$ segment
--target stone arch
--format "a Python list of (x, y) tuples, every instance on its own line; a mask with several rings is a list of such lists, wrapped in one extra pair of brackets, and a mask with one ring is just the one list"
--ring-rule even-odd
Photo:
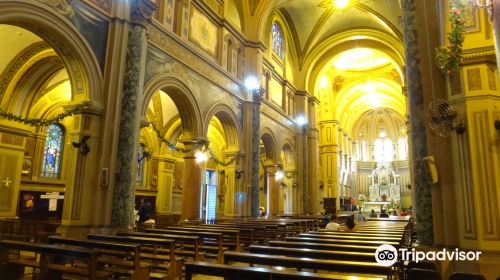
[(170, 74), (159, 74), (151, 79), (144, 87), (144, 94), (142, 98), (141, 116), (145, 118), (149, 102), (154, 94), (159, 90), (161, 90), (168, 94), (178, 109), (182, 124), (183, 134), (183, 138), (188, 139), (197, 139), (204, 135), (202, 129), (202, 122), (200, 110), (192, 89), (186, 84), (186, 83)]
[(49, 43), (62, 59), (63, 63), (67, 70), (71, 83), (73, 101), (89, 100), (96, 104), (102, 105), (103, 101), (102, 96), (102, 74), (97, 60), (86, 40), (82, 37), (72, 24), (61, 14), (54, 12), (54, 8), (44, 4), (33, 1), (2, 1), (0, 4), (0, 24), (8, 24), (24, 28), (36, 34)]
[(290, 141), (287, 138), (284, 144), (281, 149), (281, 153), (282, 151), (284, 156), (281, 160), (284, 169), (293, 169), (297, 166), (296, 165), (293, 146)]
[(279, 162), (279, 154), (277, 142), (276, 138), (273, 132), (268, 128), (263, 128), (260, 133), (262, 141), (263, 141), (265, 149), (266, 154), (266, 158), (273, 161), (273, 163)]
[(223, 127), (225, 133), (227, 146), (230, 149), (238, 150), (240, 146), (241, 140), (241, 127), (238, 120), (236, 114), (232, 111), (230, 107), (224, 104), (216, 104), (209, 109), (204, 121), (204, 126), (203, 135), (208, 138), (208, 129), (210, 121), (213, 117), (217, 117), (221, 123)]

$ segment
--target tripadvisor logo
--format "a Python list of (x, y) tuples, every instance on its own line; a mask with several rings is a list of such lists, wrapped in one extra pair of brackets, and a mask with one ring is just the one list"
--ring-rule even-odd
[(394, 246), (386, 244), (383, 244), (378, 247), (375, 253), (375, 259), (378, 264), (384, 266), (391, 266), (398, 261), (398, 254), (397, 250)]
[(399, 251), (392, 245), (384, 244), (378, 247), (375, 253), (375, 259), (378, 264), (384, 266), (391, 266), (398, 261), (398, 255), (400, 256), (402, 261), (414, 261), (417, 263), (424, 260), (431, 261), (439, 260), (440, 261), (447, 260), (466, 261), (464, 260), (473, 261), (478, 261), (482, 252), (480, 251), (463, 251), (458, 249), (452, 250), (443, 249), (438, 251), (427, 251), (429, 252), (416, 251), (413, 247), (412, 249), (406, 248), (400, 248)]

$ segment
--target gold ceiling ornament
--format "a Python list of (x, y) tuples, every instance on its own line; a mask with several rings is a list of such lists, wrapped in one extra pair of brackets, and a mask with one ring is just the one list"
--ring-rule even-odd
[(345, 11), (357, 5), (360, 0), (322, 0), (318, 5), (318, 7), (321, 7), (326, 9), (330, 9), (334, 11)]

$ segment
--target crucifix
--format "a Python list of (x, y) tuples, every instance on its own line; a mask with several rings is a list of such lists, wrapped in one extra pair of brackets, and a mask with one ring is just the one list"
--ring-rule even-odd
[(2, 182), (4, 187), (7, 187), (8, 188), (12, 182), (10, 178), (11, 177), (6, 177)]

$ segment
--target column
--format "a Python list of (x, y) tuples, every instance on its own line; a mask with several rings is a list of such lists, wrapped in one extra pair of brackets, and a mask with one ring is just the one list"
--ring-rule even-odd
[(136, 151), (138, 140), (140, 119), (139, 115), (140, 105), (138, 101), (141, 99), (143, 88), (145, 69), (145, 62), (147, 45), (146, 30), (146, 26), (151, 18), (156, 7), (156, 5), (148, 0), (138, 0), (130, 2), (130, 27), (128, 32), (127, 49), (125, 64), (124, 80), (121, 99), (121, 108), (118, 141), (118, 151), (116, 159), (115, 184), (114, 184), (111, 222), (113, 226), (123, 227), (131, 224), (134, 189), (134, 180), (136, 165)]
[(264, 88), (259, 88), (252, 91), (252, 95), (251, 120), (251, 155), (250, 153), (251, 159), (251, 181), (250, 199), (251, 203), (250, 212), (250, 216), (255, 217), (259, 217), (259, 185), (260, 155), (260, 117), (261, 99), (264, 92)]
[(225, 193), (224, 216), (242, 216), (242, 208), (243, 200), (247, 198), (244, 197), (245, 190), (241, 186), (241, 173), (242, 169), (240, 165), (240, 151), (225, 151), (225, 157), (228, 158), (237, 157), (235, 161), (224, 168), (225, 184)]
[(308, 139), (308, 176), (309, 198), (309, 213), (314, 214), (319, 214), (321, 209), (320, 208), (320, 202), (318, 178), (319, 177), (318, 166), (318, 157), (319, 135), (319, 131), (317, 127), (316, 118), (316, 108), (319, 104), (319, 100), (315, 97), (308, 97), (308, 118), (309, 122)]
[(297, 91), (296, 106), (296, 116), (305, 118), (306, 122), (301, 125), (297, 124), (297, 128), (296, 141), (297, 145), (296, 152), (297, 150), (298, 174), (298, 198), (297, 212), (305, 214), (309, 212), (308, 172), (308, 148), (307, 144), (309, 120), (308, 119), (307, 109), (308, 105), (308, 99), (310, 95), (307, 91)]
[(410, 121), (411, 144), (412, 148), (411, 158), (412, 164), (411, 168), (413, 173), (413, 182), (412, 186), (414, 191), (413, 204), (417, 220), (417, 235), (420, 243), (426, 245), (432, 245), (434, 241), (433, 230), (433, 215), (431, 189), (425, 175), (425, 170), (422, 159), (428, 154), (426, 143), (427, 139), (425, 123), (425, 115), (424, 94), (422, 86), (422, 76), (420, 70), (420, 56), (418, 42), (418, 38), (416, 16), (416, 0), (402, 0), (404, 41), (405, 51), (405, 63), (407, 85)]
[(279, 169), (279, 164), (274, 164), (265, 166), (267, 173), (267, 183), (268, 181), (267, 188), (267, 217), (273, 217), (277, 216), (279, 208), (278, 195), (278, 185), (276, 181), (276, 173)]
[(185, 147), (189, 151), (185, 153), (184, 157), (183, 178), (182, 201), (182, 206), (181, 219), (186, 220), (192, 220), (196, 221), (201, 219), (201, 191), (204, 184), (203, 180), (204, 176), (204, 170), (203, 163), (197, 161), (196, 154), (201, 151), (202, 146), (206, 142), (203, 140), (190, 140), (188, 141), (184, 140), (183, 143)]
[(338, 170), (338, 154), (339, 152), (337, 132), (338, 126), (338, 121), (331, 120), (329, 121), (322, 121), (318, 124), (320, 125), (322, 143), (319, 148), (319, 152), (320, 154), (323, 179), (325, 191), (324, 192), (325, 197), (332, 198), (336, 198), (336, 206), (338, 210), (339, 196), (338, 180), (339, 175)]
[[(95, 201), (100, 199), (106, 196), (106, 189), (102, 188), (98, 178), (99, 172), (95, 163), (99, 156), (99, 142), (101, 127), (101, 120), (100, 115), (103, 109), (93, 106), (72, 117), (72, 127), (68, 128), (68, 132), (65, 146), (66, 150), (65, 155), (67, 157), (65, 171), (66, 184), (62, 219), (60, 231), (58, 232), (72, 230), (78, 231), (77, 227), (68, 228), (64, 226), (83, 226), (101, 224), (104, 222), (99, 214), (100, 208), (94, 205)], [(71, 143), (79, 143), (81, 148), (75, 148)], [(74, 106), (66, 106), (66, 110), (70, 109)]]

